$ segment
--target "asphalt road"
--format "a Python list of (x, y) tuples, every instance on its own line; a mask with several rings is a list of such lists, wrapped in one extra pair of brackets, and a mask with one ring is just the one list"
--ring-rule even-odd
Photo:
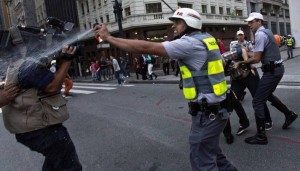
[[(67, 126), (77, 148), (84, 170), (91, 171), (181, 171), (190, 170), (188, 137), (191, 121), (190, 117), (187, 113), (186, 103), (182, 96), (176, 84), (139, 84), (134, 86), (118, 87), (113, 90), (98, 90), (94, 93), (89, 95), (75, 94), (69, 101), (69, 106), (71, 117), (65, 124)], [(221, 146), (228, 158), (242, 171), (264, 171), (268, 170), (277, 171), (283, 171), (298, 170), (300, 144), (299, 125), (299, 119), (294, 123), (290, 130), (282, 130), (281, 126), (284, 120), (283, 115), (269, 105), (274, 124), (273, 129), (268, 132), (269, 144), (265, 146), (248, 145), (243, 142), (244, 138), (255, 133), (255, 127), (249, 92), (243, 103), (251, 122), (251, 126), (246, 134), (235, 138), (234, 144), (226, 145), (222, 135), (221, 140)], [(43, 158), (40, 154), (31, 151), (16, 142), (13, 136), (6, 131), (1, 121), (0, 126), (0, 146), (1, 154), (0, 159), (1, 171), (37, 171), (41, 170)], [(292, 108), (296, 111), (300, 111), (298, 104), (300, 99), (297, 87), (291, 86), (283, 86), (276, 90), (276, 94)], [(233, 130), (236, 131), (238, 127), (237, 117), (233, 112), (232, 117)]]
[[(75, 86), (86, 86), (86, 90), (96, 87), (91, 94), (75, 94), (69, 101), (68, 105), (71, 116), (69, 120), (65, 123), (74, 142), (84, 170), (89, 171), (187, 171), (191, 170), (189, 162), (189, 149), (188, 138), (191, 121), (191, 117), (187, 113), (187, 104), (176, 84), (138, 84), (119, 87), (106, 84), (75, 85), (74, 89), (81, 89)], [(235, 136), (235, 142), (231, 145), (226, 144), (222, 134), (220, 141), (222, 149), (232, 163), (241, 171), (299, 171), (300, 145), (300, 119), (296, 120), (289, 130), (282, 130), (281, 127), (284, 121), (284, 115), (268, 104), (274, 125), (272, 130), (268, 131), (269, 144), (262, 146), (244, 144), (244, 138), (256, 133), (253, 111), (251, 104), (251, 98), (248, 92), (243, 103), (251, 123), (250, 127), (244, 136)], [(43, 163), (43, 156), (30, 150), (15, 141), (14, 136), (6, 131), (1, 121), (0, 124), (0, 171), (40, 171)], [(300, 109), (299, 103), (300, 99), (299, 85), (291, 85), (281, 84), (274, 93), (291, 108), (299, 113)], [(238, 119), (234, 112), (231, 118), (234, 133), (238, 128)], [(295, 61), (291, 60), (286, 62), (287, 70), (299, 68)], [(294, 75), (298, 71), (287, 71), (287, 75)], [(100, 87), (114, 87), (105, 90)]]

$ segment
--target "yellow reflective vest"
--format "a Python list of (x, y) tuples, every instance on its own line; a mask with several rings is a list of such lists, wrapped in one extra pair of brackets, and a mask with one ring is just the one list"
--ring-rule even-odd
[(198, 93), (205, 93), (203, 94), (213, 93), (217, 96), (220, 96), (226, 93), (227, 89), (227, 83), (225, 77), (222, 59), (216, 39), (210, 35), (206, 33), (200, 34), (195, 34), (191, 36), (201, 41), (207, 46), (208, 52), (208, 59), (199, 71), (191, 71), (184, 63), (184, 61), (178, 61), (183, 81), (183, 91), (184, 97), (188, 100), (192, 100), (197, 98)]
[(293, 45), (293, 43), (292, 38), (288, 38), (287, 40), (286, 38), (286, 45), (290, 47), (294, 46)]

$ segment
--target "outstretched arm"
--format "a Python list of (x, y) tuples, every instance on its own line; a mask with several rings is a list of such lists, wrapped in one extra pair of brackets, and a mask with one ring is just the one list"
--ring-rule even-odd
[(105, 24), (99, 24), (94, 27), (94, 32), (96, 37), (100, 36), (103, 40), (108, 42), (116, 46), (121, 49), (126, 50), (124, 51), (142, 54), (152, 54), (160, 56), (168, 56), (168, 55), (162, 43), (145, 41), (143, 40), (137, 40), (118, 38), (114, 37), (110, 35)]
[[(262, 52), (254, 52), (254, 53), (253, 57), (249, 58), (246, 60), (234, 63), (233, 67), (236, 68), (241, 64), (254, 64), (260, 62), (262, 56)], [(243, 57), (244, 59), (244, 56)]]

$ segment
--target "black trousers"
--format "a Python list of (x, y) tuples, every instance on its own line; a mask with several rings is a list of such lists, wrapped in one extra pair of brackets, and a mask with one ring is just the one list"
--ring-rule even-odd
[[(252, 97), (254, 97), (257, 91), (260, 80), (257, 70), (255, 68), (255, 73), (254, 75), (251, 71), (250, 73), (246, 78), (239, 80), (231, 80), (231, 88), (236, 94), (238, 98), (239, 100), (241, 96), (247, 87)], [(246, 113), (240, 101), (237, 101), (234, 106), (234, 109), (239, 118), (239, 124), (241, 125), (245, 125), (249, 123), (249, 121)], [(270, 115), (270, 114), (266, 101), (260, 106), (262, 106), (262, 110), (264, 110), (265, 120), (267, 122), (272, 122)], [(223, 131), (223, 132), (225, 136), (231, 135), (231, 131), (230, 120), (229, 120), (226, 126)]]
[(142, 80), (146, 80), (147, 78), (147, 68), (148, 64), (142, 64), (144, 65), (140, 65), (142, 66), (141, 70)]
[[(246, 88), (248, 89), (252, 97), (254, 97), (257, 91), (260, 80), (257, 70), (255, 69), (255, 73), (254, 75), (251, 71), (250, 73), (246, 78), (239, 80), (232, 80), (231, 83), (231, 88), (237, 95), (240, 100), (240, 98)], [(246, 113), (241, 103), (239, 101), (235, 104), (234, 108), (239, 118), (239, 121), (240, 125), (244, 125), (248, 120)], [(262, 108), (264, 111), (266, 122), (272, 122), (270, 115), (270, 113), (267, 105), (265, 100), (265, 102), (261, 104)]]
[(264, 72), (260, 82), (259, 83), (257, 90), (253, 99), (253, 107), (255, 111), (255, 116), (258, 118), (263, 120), (266, 119), (265, 111), (263, 105), (267, 100), (271, 102), (271, 104), (286, 115), (286, 116), (290, 114), (291, 111), (275, 96), (273, 94), (274, 90), (275, 91), (278, 84), (283, 76), (284, 72), (284, 67), (283, 65), (279, 67), (276, 67), (273, 73), (271, 72)]
[(163, 71), (165, 75), (169, 75), (169, 63), (163, 63)]
[(81, 171), (82, 167), (79, 161), (76, 151), (75, 147), (70, 137), (66, 128), (61, 124), (50, 126), (39, 130), (20, 134), (16, 134), (16, 138), (18, 142), (28, 147), (33, 151), (39, 152), (45, 156), (45, 159), (42, 170), (45, 171)]

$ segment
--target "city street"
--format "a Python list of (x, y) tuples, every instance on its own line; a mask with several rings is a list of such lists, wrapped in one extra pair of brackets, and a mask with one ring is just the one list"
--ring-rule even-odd
[[(125, 84), (125, 86), (117, 86), (115, 80), (105, 83), (76, 83), (73, 89), (73, 97), (69, 98), (68, 106), (71, 117), (65, 124), (69, 131), (75, 145), (84, 170), (89, 171), (191, 171), (189, 160), (189, 149), (188, 138), (191, 121), (191, 117), (187, 113), (187, 104), (177, 84)], [(247, 132), (241, 136), (235, 136), (235, 142), (230, 145), (226, 144), (222, 134), (220, 141), (222, 149), (232, 163), (241, 171), (292, 171), (300, 170), (298, 165), (300, 156), (300, 119), (296, 120), (289, 130), (282, 130), (281, 127), (284, 121), (284, 115), (268, 104), (273, 121), (273, 129), (267, 132), (269, 140), (269, 145), (249, 145), (244, 143), (244, 138), (254, 134), (256, 130), (251, 102), (252, 98), (247, 94), (243, 103), (251, 123)], [(43, 163), (43, 156), (17, 143), (13, 135), (8, 133), (1, 120), (0, 125), (0, 159), (1, 171), (40, 171)], [(300, 109), (299, 103), (300, 99), (300, 83), (294, 80), (293, 84), (284, 82), (277, 89), (275, 93), (280, 98), (292, 109), (299, 113)], [(300, 61), (299, 57), (285, 62), (286, 71), (285, 80), (299, 77), (298, 65)], [(231, 117), (234, 134), (239, 127), (237, 117), (234, 112)]]

